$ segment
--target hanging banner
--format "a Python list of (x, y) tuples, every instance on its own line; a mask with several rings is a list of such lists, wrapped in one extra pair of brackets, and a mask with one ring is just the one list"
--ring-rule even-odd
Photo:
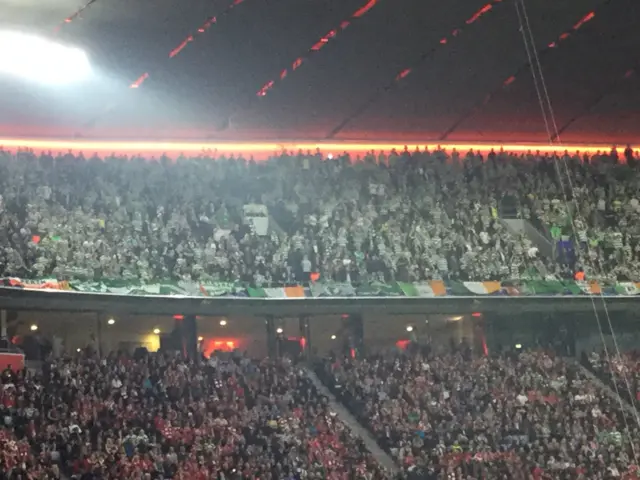
[(26, 280), (14, 277), (0, 278), (0, 288), (18, 288), (28, 290), (77, 292), (143, 296), (154, 295), (192, 297), (215, 297), (228, 296), (239, 297), (291, 299), (310, 297), (316, 298), (357, 297), (402, 297), (425, 298), (472, 296), (582, 296), (586, 295), (631, 296), (640, 295), (640, 283), (632, 282), (611, 283), (587, 282), (578, 282), (571, 280), (524, 280), (473, 282), (445, 281), (437, 280), (422, 282), (376, 282), (361, 284), (353, 284), (346, 282), (318, 281), (305, 285), (292, 285), (284, 287), (255, 287), (236, 282), (219, 282), (171, 281), (152, 283), (145, 283), (120, 280), (87, 281), (61, 280), (47, 278)]

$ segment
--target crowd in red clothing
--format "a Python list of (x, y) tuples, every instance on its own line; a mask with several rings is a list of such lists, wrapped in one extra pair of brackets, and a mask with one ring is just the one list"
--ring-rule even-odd
[[(33, 394), (33, 390), (27, 386), (33, 385), (31, 376), (26, 370), (15, 373), (7, 368), (0, 377), (0, 417), (2, 422), (0, 426), (0, 479), (39, 479), (56, 480), (61, 478), (56, 458), (49, 454), (38, 449), (32, 449), (31, 442), (36, 440), (36, 420), (40, 413), (30, 404), (28, 398)], [(20, 411), (18, 415), (13, 414)]]
[(594, 351), (590, 355), (583, 359), (583, 363), (595, 373), (604, 381), (610, 385), (624, 398), (636, 407), (640, 404), (640, 351), (635, 350), (633, 351), (619, 352), (614, 348), (610, 348), (608, 351), (599, 353)]
[(621, 411), (618, 402), (604, 394), (579, 367), (547, 352), (522, 352), (494, 357), (475, 358), (463, 352), (434, 356), (427, 348), (415, 351), (373, 356), (357, 360), (347, 357), (325, 362), (322, 368), (336, 393), (368, 426), (378, 441), (414, 479), (524, 479), (528, 480), (635, 479), (640, 441), (640, 431), (635, 419)]
[[(45, 362), (41, 371), (4, 372), (0, 377), (0, 480), (115, 479), (226, 479), (302, 480), (307, 479), (390, 479), (394, 476), (380, 466), (330, 408), (326, 399), (319, 395), (304, 370), (285, 359), (256, 361), (241, 356), (188, 360), (175, 353), (146, 354), (139, 357), (115, 353), (103, 359), (90, 352)], [(403, 475), (410, 480), (468, 479), (583, 480), (637, 479), (637, 454), (640, 450), (640, 426), (575, 365), (544, 351), (520, 352), (493, 357), (474, 358), (468, 350), (436, 355), (428, 349), (411, 346), (408, 351), (357, 358), (336, 358), (323, 364), (325, 379), (403, 469)]]
[(274, 479), (362, 479), (391, 478), (371, 458), (361, 443), (329, 409), (327, 401), (318, 394), (304, 372), (285, 360), (256, 362), (241, 358), (186, 361), (181, 356), (168, 353), (150, 354), (142, 358), (114, 354), (102, 360), (89, 352), (75, 357), (46, 362), (42, 373), (5, 373), (2, 377), (0, 417), (4, 418), (0, 479), (59, 479), (58, 466), (68, 477), (82, 479)]

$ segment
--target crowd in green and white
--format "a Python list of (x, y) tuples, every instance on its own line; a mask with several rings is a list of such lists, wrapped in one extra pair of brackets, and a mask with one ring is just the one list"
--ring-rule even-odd
[[(239, 157), (155, 158), (130, 158), (114, 155), (103, 158), (83, 154), (37, 155), (25, 150), (16, 154), (0, 150), (0, 274), (28, 278), (56, 277), (60, 279), (117, 279), (147, 282), (173, 280), (198, 281), (240, 281), (259, 286), (279, 285), (307, 281), (312, 273), (325, 280), (358, 282), (451, 279), (478, 281), (571, 275), (581, 267), (590, 275), (632, 279), (640, 277), (639, 183), (636, 167), (611, 152), (585, 159), (580, 155), (549, 156), (532, 153), (524, 154), (429, 151), (372, 153), (361, 159), (339, 156), (329, 159), (317, 152), (283, 153), (261, 162)], [(554, 242), (564, 239), (576, 245), (577, 255), (570, 258), (561, 250), (545, 257), (526, 235), (510, 232), (502, 221), (505, 203), (515, 206), (513, 214), (529, 220)], [(244, 205), (264, 205), (269, 211), (269, 232), (261, 236), (243, 216)], [(559, 178), (555, 161), (567, 166), (573, 188)]]

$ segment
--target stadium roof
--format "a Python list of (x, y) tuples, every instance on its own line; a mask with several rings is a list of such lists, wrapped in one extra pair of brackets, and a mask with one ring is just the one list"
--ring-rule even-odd
[[(508, 141), (546, 142), (547, 136), (521, 32), (515, 0), (204, 0), (183, 3), (166, 0), (83, 0), (0, 0), (1, 25), (36, 32), (86, 49), (98, 74), (90, 84), (65, 88), (39, 86), (11, 79), (1, 79), (0, 112), (1, 136), (72, 136), (84, 138), (142, 138), (230, 140), (269, 139), (444, 141)], [(640, 135), (640, 34), (636, 33), (640, 18), (637, 0), (523, 0), (562, 141), (632, 143)]]

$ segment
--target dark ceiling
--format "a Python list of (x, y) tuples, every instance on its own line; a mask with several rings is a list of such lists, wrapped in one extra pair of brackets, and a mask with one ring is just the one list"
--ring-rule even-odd
[[(54, 90), (2, 80), (0, 100), (0, 136), (21, 135), (140, 138), (259, 139), (357, 140), (544, 141), (548, 140), (519, 24), (515, 0), (193, 0), (187, 3), (168, 0), (96, 0), (87, 5), (75, 0), (62, 0), (53, 6), (34, 1), (0, 0), (4, 25), (22, 26), (86, 48), (99, 73), (99, 80), (81, 87)], [(640, 133), (640, 8), (637, 0), (524, 0), (557, 126), (564, 142), (634, 142)], [(129, 86), (146, 73), (138, 89)], [(177, 49), (189, 35), (193, 39)]]

